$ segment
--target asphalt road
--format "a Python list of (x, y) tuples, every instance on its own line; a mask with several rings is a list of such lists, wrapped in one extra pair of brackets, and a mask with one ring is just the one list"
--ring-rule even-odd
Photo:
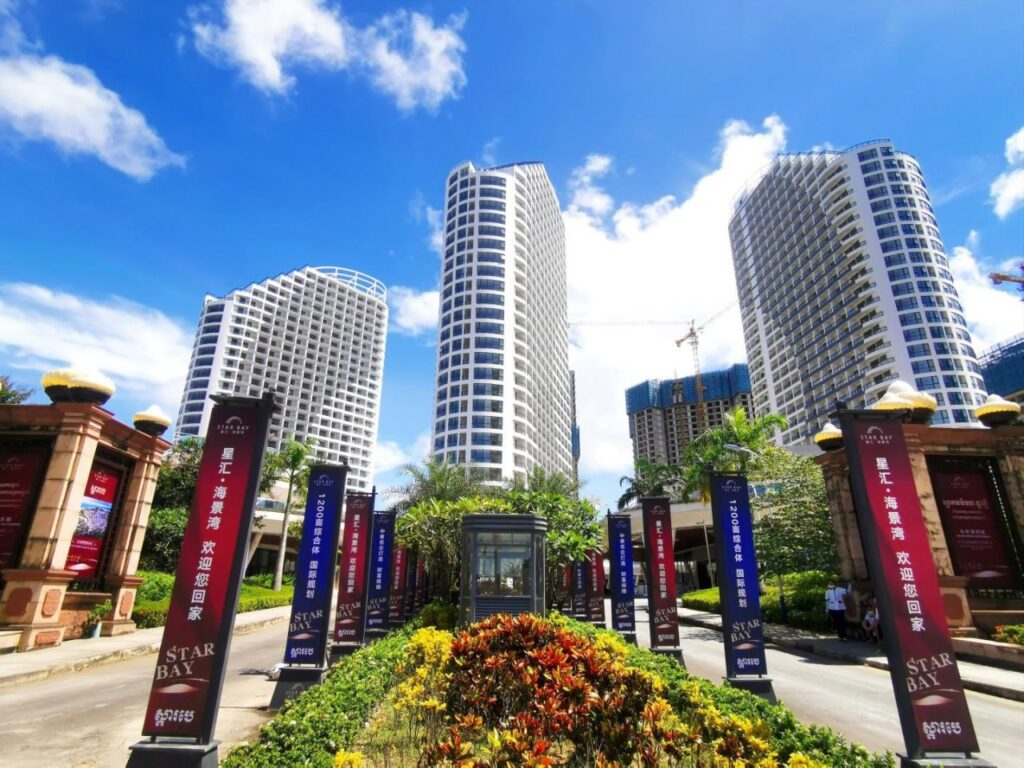
[[(130, 745), (141, 740), (141, 729), (157, 654), (153, 654), (5, 689), (0, 694), (0, 766), (12, 768), (125, 768)], [(275, 683), (268, 681), (265, 673), (283, 658), (286, 623), (277, 623), (249, 634), (234, 636), (215, 735), (222, 741), (220, 756), (227, 754), (227, 747), (252, 737), (269, 715), (263, 711), (270, 700)]]
[[(901, 752), (904, 748), (889, 672), (858, 664), (822, 658), (769, 646), (766, 653), (768, 669), (777, 698), (793, 711), (801, 722), (825, 725), (875, 752)], [(967, 699), (983, 757), (1000, 768), (1021, 768), (1024, 764), (1024, 704), (968, 690)], [(724, 652), (720, 632), (681, 624), (680, 631), (686, 666), (690, 673), (720, 683), (725, 674)], [(638, 622), (638, 640), (645, 646), (649, 637), (648, 624)], [(646, 613), (638, 612), (638, 618), (646, 618)]]

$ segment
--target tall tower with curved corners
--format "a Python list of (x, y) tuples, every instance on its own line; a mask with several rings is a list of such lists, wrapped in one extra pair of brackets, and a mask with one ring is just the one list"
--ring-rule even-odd
[(564, 230), (557, 197), (542, 163), (530, 162), (480, 169), (468, 162), (453, 168), (446, 181), (445, 234), (442, 270), (432, 456), (481, 469), (489, 483), (525, 476), (534, 466), (573, 477), (571, 390), (568, 353), (566, 266)]

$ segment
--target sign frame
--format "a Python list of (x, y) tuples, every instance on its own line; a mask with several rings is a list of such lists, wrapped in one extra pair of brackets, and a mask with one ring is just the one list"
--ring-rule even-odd
[(632, 517), (628, 514), (615, 514), (609, 513), (607, 517), (609, 560), (611, 582), (612, 628), (634, 644), (637, 642), (635, 608), (635, 588), (633, 571), (634, 567), (632, 536)]
[[(332, 632), (332, 657), (347, 652), (365, 643), (366, 600), (368, 591), (369, 559), (369, 546), (373, 525), (376, 494), (375, 489), (369, 493), (353, 491), (346, 491), (344, 513), (345, 541), (341, 544), (344, 551), (340, 570), (335, 622)], [(351, 618), (354, 635), (353, 639), (341, 639), (340, 634), (342, 621), (350, 621), (349, 617), (342, 617), (341, 607), (348, 604), (350, 596), (346, 595), (344, 584), (346, 576), (346, 562), (355, 567), (355, 592), (350, 598), (355, 601), (356, 615)], [(347, 545), (350, 540), (349, 526), (355, 515), (352, 509), (354, 499), (365, 505), (366, 520), (362, 527), (356, 551), (352, 552)]]
[[(677, 592), (671, 520), (671, 505), (669, 497), (641, 497), (643, 524), (645, 561), (648, 573), (648, 608), (651, 650), (657, 653), (665, 653), (676, 657), (683, 663), (677, 608)], [(658, 636), (659, 626), (668, 628), (664, 630), (669, 642), (660, 642)], [(661, 575), (665, 578), (664, 595), (660, 595)]]
[[(396, 514), (392, 511), (373, 513), (369, 542), (364, 619), (364, 638), (368, 639), (381, 637), (388, 634), (391, 606), (390, 597)], [(379, 575), (380, 588), (374, 586)]]

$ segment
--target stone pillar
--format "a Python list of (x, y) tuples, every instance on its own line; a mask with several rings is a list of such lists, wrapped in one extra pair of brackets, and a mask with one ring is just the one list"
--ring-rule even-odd
[(77, 522), (79, 510), (104, 424), (112, 418), (110, 413), (94, 405), (66, 403), (55, 406), (63, 415), (18, 568), (4, 570), (5, 587), (0, 603), (0, 623), (23, 630), (18, 650), (58, 645), (63, 641), (64, 628), (60, 626), (60, 615), (65, 593), (75, 574), (64, 569)]
[(831, 518), (836, 539), (840, 573), (844, 580), (853, 583), (867, 580), (869, 575), (859, 531), (859, 527), (849, 482), (845, 460), (845, 452), (824, 456), (818, 459), (824, 473)]

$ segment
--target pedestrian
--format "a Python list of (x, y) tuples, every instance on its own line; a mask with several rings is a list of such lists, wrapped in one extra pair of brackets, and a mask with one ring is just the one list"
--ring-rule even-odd
[(846, 641), (847, 637), (845, 597), (847, 593), (847, 589), (836, 585), (835, 580), (829, 580), (825, 596), (826, 609), (840, 641)]
[(868, 642), (873, 642), (877, 645), (880, 645), (880, 632), (878, 611), (875, 599), (873, 597), (869, 597), (866, 602), (866, 606), (862, 625)]

